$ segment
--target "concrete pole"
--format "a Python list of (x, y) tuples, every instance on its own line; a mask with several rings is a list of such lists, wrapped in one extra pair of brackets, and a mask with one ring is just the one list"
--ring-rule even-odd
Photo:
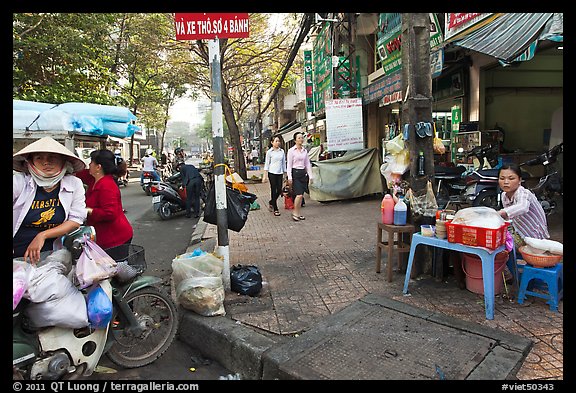
[(222, 97), (221, 70), (219, 41), (217, 38), (208, 42), (209, 56), (211, 75), (212, 105), (212, 124), (214, 155), (215, 199), (216, 203), (218, 244), (216, 250), (216, 254), (222, 257), (224, 261), (224, 265), (222, 277), (225, 290), (231, 290), (230, 275), (229, 245), (227, 215), (227, 205), (225, 179), (224, 156), (224, 146), (222, 112)]
[[(419, 122), (427, 122), (432, 123), (432, 88), (430, 64), (430, 45), (429, 18), (428, 13), (402, 13), (402, 91), (403, 95), (402, 116), (402, 125), (407, 124), (411, 125), (408, 145), (411, 159), (410, 172), (410, 184), (415, 192), (424, 192), (428, 179), (433, 180), (434, 170), (433, 143), (433, 137), (420, 138), (416, 135), (414, 125)], [(417, 158), (420, 151), (424, 151), (425, 163), (425, 176), (418, 176), (417, 163)]]
[[(423, 138), (417, 136), (414, 127), (418, 122), (432, 122), (432, 86), (430, 64), (430, 44), (429, 17), (428, 13), (402, 13), (402, 89), (403, 97), (401, 130), (405, 124), (410, 124), (410, 132), (407, 144), (410, 156), (410, 173), (409, 182), (414, 194), (419, 196), (425, 193), (428, 180), (434, 181), (433, 137), (427, 136)], [(410, 277), (415, 278), (419, 272), (434, 272), (438, 266), (442, 266), (441, 262), (433, 266), (431, 253), (426, 249), (420, 248), (416, 251), (415, 262)], [(418, 176), (418, 156), (420, 151), (424, 152), (425, 164), (425, 176)], [(423, 221), (423, 216), (413, 217), (413, 223), (418, 231)]]

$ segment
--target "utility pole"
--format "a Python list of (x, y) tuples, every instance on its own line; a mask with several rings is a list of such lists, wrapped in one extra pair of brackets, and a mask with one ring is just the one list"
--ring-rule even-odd
[(224, 146), (222, 112), (222, 91), (221, 78), (220, 47), (218, 38), (208, 41), (210, 67), (211, 73), (212, 117), (213, 144), (214, 158), (215, 196), (217, 219), (217, 236), (218, 240), (217, 253), (224, 260), (222, 277), (224, 288), (229, 291), (231, 287), (230, 278), (229, 253), (229, 245), (227, 215), (227, 206), (224, 163)]
[[(420, 122), (427, 122), (432, 123), (432, 84), (430, 64), (430, 42), (429, 19), (428, 13), (402, 13), (402, 33), (401, 37), (402, 47), (402, 87), (403, 99), (401, 121), (403, 131), (405, 123), (410, 125), (409, 137), (407, 143), (411, 160), (410, 165), (410, 175), (409, 182), (414, 194), (418, 196), (425, 194), (428, 180), (432, 180), (434, 173), (433, 136), (418, 137), (415, 131), (415, 125)], [(418, 156), (421, 150), (424, 154), (425, 166), (425, 173), (422, 177), (418, 175)], [(413, 223), (418, 229), (422, 222), (423, 216), (416, 216)], [(432, 258), (417, 258), (427, 264)], [(417, 264), (417, 268), (424, 270), (421, 265)]]

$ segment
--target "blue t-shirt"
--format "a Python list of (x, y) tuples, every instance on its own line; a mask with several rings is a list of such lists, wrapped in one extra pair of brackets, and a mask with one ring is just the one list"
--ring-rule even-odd
[[(61, 224), (66, 220), (66, 216), (64, 208), (60, 202), (59, 197), (60, 185), (53, 190), (47, 193), (42, 187), (37, 187), (36, 195), (26, 216), (19, 229), (13, 239), (14, 258), (23, 256), (29, 244), (39, 232), (55, 227)], [(46, 239), (45, 243), (41, 251), (49, 251), (53, 249), (53, 243), (54, 239)]]

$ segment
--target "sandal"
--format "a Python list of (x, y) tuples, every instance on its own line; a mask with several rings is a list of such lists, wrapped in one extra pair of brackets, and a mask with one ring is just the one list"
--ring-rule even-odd
[(276, 210), (275, 212), (274, 210), (274, 215), (276, 216), (280, 216), (280, 212)]
[(303, 216), (299, 216), (298, 219), (301, 220), (305, 220), (305, 217)]
[(300, 218), (298, 216), (294, 215), (292, 215), (292, 219), (295, 221), (300, 221)]
[(272, 204), (269, 203), (268, 206), (268, 210), (271, 212), (273, 212), (274, 208), (273, 208)]

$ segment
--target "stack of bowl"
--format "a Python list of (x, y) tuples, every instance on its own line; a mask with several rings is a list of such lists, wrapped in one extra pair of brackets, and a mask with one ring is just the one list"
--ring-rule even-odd
[(445, 225), (447, 221), (441, 220), (436, 220), (436, 224), (435, 233), (437, 238), (441, 239), (445, 239), (447, 236), (446, 226)]

